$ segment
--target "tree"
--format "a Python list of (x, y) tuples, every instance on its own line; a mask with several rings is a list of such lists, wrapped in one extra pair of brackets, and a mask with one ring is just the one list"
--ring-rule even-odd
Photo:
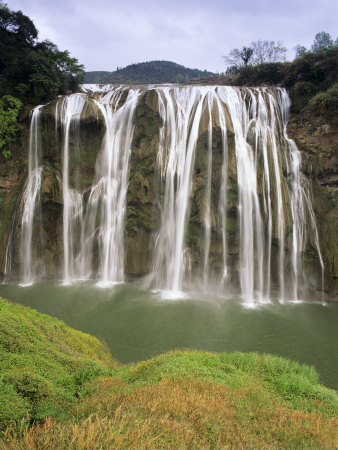
[(294, 49), (296, 52), (296, 58), (304, 56), (308, 51), (305, 46), (302, 46), (298, 44), (294, 47)]
[(311, 49), (313, 53), (317, 52), (330, 50), (334, 49), (335, 45), (335, 44), (332, 39), (330, 34), (326, 32), (323, 31), (316, 34)]
[(10, 10), (4, 3), (0, 3), (0, 28), (8, 32), (16, 35), (21, 42), (29, 45), (33, 45), (38, 36), (38, 32), (36, 28), (30, 18), (26, 16), (20, 11), (15, 12)]
[(275, 41), (260, 40), (251, 42), (251, 47), (242, 46), (242, 49), (232, 49), (228, 56), (223, 56), (225, 62), (228, 67), (227, 74), (236, 73), (240, 68), (258, 64), (263, 64), (267, 63), (285, 61), (286, 48), (282, 46), (280, 41)]
[(64, 94), (68, 90), (77, 90), (84, 77), (84, 67), (78, 64), (78, 60), (69, 56), (69, 51), (60, 51), (55, 44), (49, 41), (37, 42), (38, 33), (32, 21), (20, 11), (13, 12), (0, 0), (0, 92), (20, 98), (23, 102), (36, 104), (47, 101), (59, 94)]
[(227, 66), (234, 67), (237, 69), (244, 66), (245, 67), (247, 66), (252, 58), (253, 53), (253, 49), (250, 47), (243, 46), (241, 50), (237, 49), (235, 49), (231, 50), (229, 55), (227, 56), (223, 56)]
[(283, 44), (279, 41), (258, 40), (252, 42), (252, 45), (254, 57), (256, 63), (261, 64), (275, 62), (284, 62), (287, 49), (281, 45)]

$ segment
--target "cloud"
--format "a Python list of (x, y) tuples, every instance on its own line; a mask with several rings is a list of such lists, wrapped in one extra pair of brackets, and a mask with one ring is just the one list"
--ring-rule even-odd
[(310, 46), (316, 33), (324, 30), (330, 32), (335, 40), (338, 5), (337, 0), (285, 0), (281, 1), (259, 0), (185, 0), (166, 2), (159, 0), (127, 0), (123, 2), (115, 0), (52, 0), (8, 0), (8, 6), (15, 10), (20, 9), (31, 18), (39, 30), (41, 39), (49, 39), (56, 43), (60, 49), (66, 49), (90, 70), (115, 70), (116, 66), (123, 66), (136, 62), (158, 59), (171, 60), (188, 66), (217, 71), (224, 71), (222, 56), (228, 53), (233, 48), (249, 44), (256, 39), (280, 40), (290, 49), (289, 55), (293, 56), (292, 48), (298, 43)]

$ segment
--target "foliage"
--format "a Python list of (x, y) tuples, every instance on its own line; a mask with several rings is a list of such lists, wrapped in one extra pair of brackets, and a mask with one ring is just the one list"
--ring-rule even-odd
[(300, 46), (302, 45), (297, 44), (294, 49), (295, 49), (296, 53), (295, 56), (296, 58), (304, 56), (307, 52), (307, 50), (305, 46)]
[[(304, 48), (299, 50), (303, 54), (290, 63), (286, 62), (268, 63), (237, 68), (235, 67), (228, 68), (226, 73), (227, 77), (222, 80), (223, 84), (239, 86), (272, 85), (278, 85), (286, 87), (289, 91), (292, 104), (292, 112), (298, 112), (307, 106), (312, 98), (318, 94), (323, 93), (332, 87), (338, 80), (338, 47), (330, 50), (313, 53), (308, 51), (303, 52)], [(325, 101), (323, 96), (317, 98), (323, 106), (326, 102), (331, 105), (326, 111), (318, 104), (326, 117), (333, 117), (338, 113), (335, 109), (335, 97), (329, 102), (328, 96), (335, 93), (335, 89), (327, 93)], [(211, 78), (209, 82), (213, 82)]]
[(283, 82), (288, 65), (281, 63), (266, 63), (266, 64), (244, 67), (238, 72), (236, 77), (233, 84), (252, 86), (264, 84), (278, 84)]
[(59, 51), (57, 46), (49, 41), (37, 42), (38, 33), (32, 21), (20, 11), (15, 12), (10, 10), (6, 5), (0, 2), (0, 91), (18, 98), (26, 103), (35, 104), (47, 101), (59, 94), (63, 94), (68, 90), (77, 90), (84, 74), (83, 68), (75, 58), (71, 58), (68, 51)]
[(318, 384), (318, 375), (313, 368), (275, 356), (243, 353), (217, 354), (201, 351), (173, 351), (136, 364), (120, 366), (113, 362), (104, 346), (92, 337), (71, 329), (60, 321), (26, 308), (0, 300), (0, 421), (4, 430), (0, 442), (0, 447), (23, 448), (81, 448), (134, 447), (161, 448), (241, 446), (252, 447), (335, 447), (337, 443), (337, 393)]
[(113, 72), (86, 72), (85, 81), (87, 83), (101, 83), (124, 84), (135, 84), (186, 83), (193, 79), (197, 79), (212, 74), (211, 72), (203, 71), (196, 69), (190, 69), (178, 64), (168, 61), (151, 61), (146, 63), (133, 64)]
[[(246, 66), (238, 50), (233, 54), (237, 57), (237, 61), (231, 61), (225, 57), (226, 61), (231, 62), (231, 66), (227, 68), (226, 73), (227, 78), (223, 80), (223, 84), (242, 86), (269, 85), (278, 85), (286, 87), (289, 91), (292, 104), (292, 112), (298, 112), (309, 105), (308, 111), (313, 111), (316, 115), (320, 111), (328, 118), (334, 118), (337, 113), (335, 89), (329, 90), (338, 80), (338, 38), (334, 43), (329, 33), (321, 32), (316, 34), (311, 51), (300, 45), (295, 46), (296, 58), (293, 62), (272, 62), (276, 60), (284, 60), (285, 50), (278, 41), (276, 45), (274, 41), (260, 41), (252, 42), (253, 55)], [(310, 106), (311, 98), (313, 100)]]
[(334, 49), (335, 45), (335, 44), (332, 39), (330, 34), (326, 32), (323, 31), (316, 34), (314, 40), (311, 50), (313, 52), (325, 51)]
[(2, 151), (2, 155), (6, 158), (8, 158), (11, 156), (11, 152), (7, 147), (13, 140), (15, 136), (18, 127), (17, 122), (18, 115), (20, 110), (22, 106), (22, 102), (18, 99), (14, 97), (9, 95), (4, 95), (0, 100), (0, 150)]
[(321, 115), (328, 118), (331, 117), (333, 118), (338, 116), (338, 83), (333, 84), (327, 91), (319, 93), (312, 97), (309, 103), (307, 108), (312, 114), (317, 115)]
[(15, 34), (20, 41), (24, 44), (33, 45), (38, 36), (38, 32), (30, 18), (26, 16), (20, 11), (14, 12), (9, 10), (9, 8), (1, 2), (0, 5), (0, 28), (8, 32)]
[(310, 50), (306, 49), (306, 47), (298, 44), (295, 46), (296, 54), (296, 58), (302, 57), (309, 53), (328, 52), (332, 50), (338, 49), (338, 36), (335, 42), (334, 42), (329, 33), (323, 31), (316, 34), (312, 45)]
[[(314, 96), (321, 92), (325, 92), (338, 81), (338, 67), (337, 63), (338, 57), (338, 49), (334, 49), (329, 51), (313, 53), (307, 52), (303, 57), (297, 58), (291, 63), (289, 69), (286, 73), (282, 84), (289, 89), (291, 98), (293, 105), (292, 107), (294, 112), (302, 110), (310, 101)], [(333, 109), (329, 111), (333, 112)]]

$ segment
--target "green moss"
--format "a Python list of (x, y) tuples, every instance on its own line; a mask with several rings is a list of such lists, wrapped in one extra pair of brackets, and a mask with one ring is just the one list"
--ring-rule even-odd
[(238, 202), (238, 185), (233, 180), (229, 179), (228, 185), (227, 196), (228, 207), (232, 209), (237, 208)]
[(312, 263), (319, 260), (318, 252), (316, 249), (310, 248), (302, 252), (302, 257), (304, 262), (307, 263)]
[(196, 250), (202, 255), (203, 253), (203, 247), (204, 245), (203, 240), (204, 238), (203, 231), (200, 226), (193, 221), (195, 217), (191, 217), (190, 222), (189, 220), (186, 236), (186, 240), (188, 245)]
[(202, 196), (205, 196), (205, 193), (206, 189), (204, 185), (203, 187), (202, 187), (196, 192), (195, 197), (195, 201), (198, 202)]
[(227, 217), (226, 224), (226, 228), (229, 233), (234, 234), (236, 233), (237, 227), (237, 219), (233, 217)]

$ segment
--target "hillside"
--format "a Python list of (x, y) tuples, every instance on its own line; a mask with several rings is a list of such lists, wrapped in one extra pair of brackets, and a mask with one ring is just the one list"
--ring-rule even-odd
[(169, 61), (151, 61), (149, 62), (134, 64), (128, 66), (124, 68), (120, 68), (113, 72), (96, 71), (90, 72), (86, 72), (85, 77), (85, 83), (129, 84), (149, 84), (172, 83), (184, 83), (207, 76), (214, 75), (213, 73), (196, 69), (191, 69)]
[(202, 351), (173, 351), (136, 364), (118, 365), (110, 358), (104, 346), (92, 337), (74, 330), (57, 320), (30, 309), (0, 299), (0, 428), (3, 433), (0, 439), (0, 448), (170, 448), (269, 447), (333, 447), (337, 446), (337, 392), (318, 385), (318, 376), (313, 368), (275, 356), (236, 352), (218, 354)]

